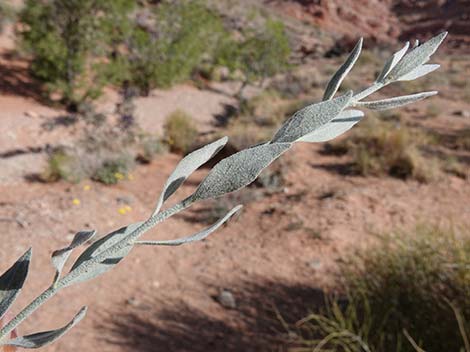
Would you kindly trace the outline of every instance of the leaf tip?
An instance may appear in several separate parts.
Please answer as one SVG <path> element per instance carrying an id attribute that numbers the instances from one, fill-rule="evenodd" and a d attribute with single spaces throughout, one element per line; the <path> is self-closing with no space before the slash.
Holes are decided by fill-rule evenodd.
<path id="1" fill-rule="evenodd" d="M 235 208 L 234 206 L 233 213 L 235 213 L 239 211 L 244 207 L 242 206 L 244 205 L 241 204 L 237 205 Z"/>
<path id="2" fill-rule="evenodd" d="M 25 260 L 30 261 L 32 256 L 32 247 L 28 247 L 30 248 L 23 254 L 22 258 Z"/>

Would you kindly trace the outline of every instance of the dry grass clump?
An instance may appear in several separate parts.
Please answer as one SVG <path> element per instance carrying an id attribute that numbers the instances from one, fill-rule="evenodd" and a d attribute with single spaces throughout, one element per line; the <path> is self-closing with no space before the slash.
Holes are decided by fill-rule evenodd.
<path id="1" fill-rule="evenodd" d="M 413 232 L 403 232 L 381 237 L 375 247 L 360 251 L 340 265 L 344 285 L 345 299 L 329 301 L 323 314 L 312 314 L 298 323 L 305 337 L 298 351 L 388 351 L 407 352 L 424 350 L 429 352 L 454 351 L 469 351 L 470 325 L 470 239 L 466 233 L 426 227 L 419 227 Z"/>
<path id="2" fill-rule="evenodd" d="M 458 149 L 460 149 L 470 151 L 470 128 L 465 128 L 458 133 L 455 138 L 455 144 Z"/>
<path id="3" fill-rule="evenodd" d="M 267 141 L 272 135 L 272 128 L 265 128 L 258 126 L 255 124 L 249 124 L 244 121 L 237 120 L 229 124 L 227 128 L 224 132 L 229 138 L 229 143 L 232 148 L 237 151 L 245 149 L 257 144 Z"/>
<path id="4" fill-rule="evenodd" d="M 196 126 L 192 117 L 184 111 L 176 110 L 167 117 L 164 126 L 164 138 L 171 151 L 184 154 L 188 153 L 195 144 L 198 133 Z"/>
<path id="5" fill-rule="evenodd" d="M 45 182 L 54 182 L 60 180 L 76 183 L 88 178 L 106 184 L 114 184 L 121 180 L 125 179 L 129 172 L 134 168 L 136 161 L 143 163 L 149 163 L 156 155 L 165 152 L 164 146 L 159 138 L 140 132 L 135 128 L 124 130 L 120 127 L 107 124 L 86 129 L 82 138 L 77 141 L 74 145 L 66 147 L 59 147 L 50 153 L 46 169 L 39 175 L 39 179 Z"/>
<path id="6" fill-rule="evenodd" d="M 419 147 L 430 141 L 430 137 L 421 132 L 411 129 L 404 124 L 385 121 L 371 115 L 356 128 L 352 132 L 347 138 L 337 142 L 329 143 L 326 147 L 328 151 L 339 154 L 351 154 L 353 161 L 353 171 L 365 176 L 369 175 L 380 176 L 389 175 L 404 179 L 415 179 L 421 182 L 428 182 L 437 178 L 439 174 L 439 166 L 436 160 L 424 156 Z"/>
<path id="7" fill-rule="evenodd" d="M 284 99 L 275 91 L 267 90 L 242 103 L 237 115 L 231 118 L 223 134 L 228 136 L 230 145 L 237 151 L 248 148 L 259 143 L 264 142 L 269 140 L 280 125 L 290 116 L 301 107 L 305 105 L 305 101 Z"/>

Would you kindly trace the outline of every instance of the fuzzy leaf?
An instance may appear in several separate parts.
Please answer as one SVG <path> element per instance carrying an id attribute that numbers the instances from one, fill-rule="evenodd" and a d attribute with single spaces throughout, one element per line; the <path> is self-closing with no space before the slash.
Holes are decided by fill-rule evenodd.
<path id="1" fill-rule="evenodd" d="M 275 144 L 264 144 L 241 151 L 222 160 L 217 164 L 213 168 L 199 186 L 192 197 L 194 201 L 222 196 L 223 195 L 240 189 L 250 184 L 256 179 L 260 172 L 291 147 L 291 143 L 277 143 Z"/>
<path id="2" fill-rule="evenodd" d="M 337 117 L 327 124 L 319 128 L 313 132 L 305 136 L 298 140 L 300 142 L 323 142 L 328 141 L 335 138 L 344 133 L 353 127 L 356 123 L 360 121 L 364 115 L 363 111 L 350 109 L 352 110 L 343 110 Z"/>
<path id="3" fill-rule="evenodd" d="M 79 246 L 83 244 L 89 240 L 96 235 L 96 231 L 81 231 L 76 234 L 73 239 L 69 246 L 62 249 L 57 250 L 52 253 L 52 263 L 56 270 L 56 276 L 55 280 L 58 280 L 62 272 L 64 266 L 72 251 Z"/>
<path id="4" fill-rule="evenodd" d="M 440 67 L 440 65 L 438 64 L 426 64 L 418 67 L 409 73 L 399 78 L 398 81 L 411 81 L 426 75 L 434 71 Z"/>
<path id="5" fill-rule="evenodd" d="M 410 95 L 391 98 L 382 100 L 374 101 L 360 102 L 355 105 L 374 110 L 385 110 L 394 108 L 413 103 L 431 96 L 435 95 L 439 92 L 435 91 L 429 91 L 431 92 L 426 92 Z"/>
<path id="6" fill-rule="evenodd" d="M 42 332 L 24 336 L 9 340 L 0 343 L 0 345 L 13 346 L 30 349 L 33 349 L 43 347 L 55 341 L 61 337 L 65 334 L 79 322 L 82 320 L 86 313 L 87 308 L 83 307 L 73 319 L 65 326 L 61 328 L 54 330 Z"/>
<path id="7" fill-rule="evenodd" d="M 110 247 L 117 243 L 136 229 L 143 223 L 139 222 L 119 229 L 99 239 L 89 246 L 77 259 L 70 271 L 70 273 L 76 270 L 81 270 L 81 265 L 84 265 L 88 261 L 99 255 Z M 129 253 L 132 248 L 132 245 L 128 245 L 104 260 L 100 262 L 98 262 L 91 266 L 77 277 L 67 283 L 67 286 L 92 279 L 106 272 L 119 263 Z"/>
<path id="8" fill-rule="evenodd" d="M 142 245 L 155 245 L 178 246 L 184 244 L 202 240 L 209 236 L 209 235 L 215 231 L 222 225 L 238 211 L 242 208 L 242 205 L 238 205 L 226 214 L 225 216 L 209 227 L 193 235 L 174 240 L 152 241 L 136 241 L 135 244 Z"/>
<path id="9" fill-rule="evenodd" d="M 4 272 L 0 278 L 0 320 L 14 302 L 21 291 L 27 276 L 32 254 L 31 248 L 23 254 L 6 272 Z"/>
<path id="10" fill-rule="evenodd" d="M 347 106 L 351 99 L 352 95 L 352 90 L 344 95 L 334 99 L 315 104 L 310 105 L 298 111 L 285 122 L 277 132 L 270 143 L 290 143 L 295 142 L 306 135 L 311 133 L 321 126 L 324 125 L 332 120 Z"/>
<path id="11" fill-rule="evenodd" d="M 152 215 L 157 214 L 161 208 L 162 204 L 172 195 L 193 172 L 213 157 L 224 147 L 228 140 L 227 136 L 220 139 L 197 150 L 189 154 L 180 161 L 173 172 L 168 179 L 161 194 L 156 207 Z"/>
<path id="12" fill-rule="evenodd" d="M 388 76 L 389 80 L 396 80 L 408 74 L 414 70 L 428 61 L 430 57 L 437 49 L 445 38 L 448 32 L 443 32 L 424 43 L 414 48 L 407 54 L 403 58 L 392 70 Z"/>
<path id="13" fill-rule="evenodd" d="M 390 72 L 403 57 L 408 50 L 410 43 L 406 42 L 403 48 L 393 54 L 388 60 L 385 64 L 381 72 L 378 77 L 377 76 L 376 82 L 383 82 Z"/>
<path id="14" fill-rule="evenodd" d="M 360 39 L 346 60 L 329 81 L 323 97 L 323 101 L 326 101 L 332 99 L 338 90 L 342 82 L 354 65 L 358 58 L 362 50 L 363 38 Z"/>

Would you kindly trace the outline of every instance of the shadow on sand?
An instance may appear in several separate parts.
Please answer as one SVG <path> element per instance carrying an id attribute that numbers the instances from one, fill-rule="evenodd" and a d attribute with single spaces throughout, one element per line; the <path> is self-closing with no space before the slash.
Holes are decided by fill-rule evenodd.
<path id="1" fill-rule="evenodd" d="M 109 322 L 100 327 L 104 336 L 110 336 L 108 343 L 124 346 L 130 351 L 164 351 L 181 352 L 185 351 L 200 352 L 213 352 L 232 351 L 236 352 L 265 351 L 284 351 L 293 346 L 292 340 L 296 333 L 293 327 L 297 321 L 324 304 L 324 293 L 317 288 L 299 285 L 289 285 L 278 282 L 256 280 L 238 285 L 232 291 L 238 304 L 235 309 L 223 309 L 223 320 L 209 316 L 199 309 L 177 301 L 149 301 L 138 308 L 131 308 L 129 312 L 119 314 L 111 313 L 103 320 Z"/>

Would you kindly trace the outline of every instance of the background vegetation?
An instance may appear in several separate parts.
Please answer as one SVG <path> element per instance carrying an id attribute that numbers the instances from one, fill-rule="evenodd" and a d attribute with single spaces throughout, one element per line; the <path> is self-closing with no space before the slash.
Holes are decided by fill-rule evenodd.
<path id="1" fill-rule="evenodd" d="M 239 33 L 235 39 L 235 33 L 225 28 L 220 14 L 202 1 L 164 1 L 156 5 L 129 0 L 69 1 L 61 0 L 39 1 L 28 0 L 20 14 L 20 19 L 24 26 L 20 32 L 23 48 L 32 57 L 31 72 L 44 84 L 45 92 L 51 100 L 62 102 L 72 111 L 77 111 L 77 104 L 97 98 L 106 84 L 129 85 L 139 88 L 141 94 L 146 95 L 155 87 L 168 87 L 189 79 L 200 69 L 210 73 L 217 66 L 223 65 L 233 72 L 240 71 L 246 83 L 265 78 L 285 69 L 289 60 L 290 50 L 283 24 L 279 21 L 267 19 L 262 27 Z"/>
<path id="2" fill-rule="evenodd" d="M 403 232 L 379 236 L 376 245 L 371 248 L 352 253 L 349 259 L 340 265 L 344 299 L 340 300 L 334 299 L 327 305 L 325 314 L 313 314 L 300 322 L 299 326 L 310 335 L 300 350 L 310 350 L 309 345 L 316 351 L 423 351 L 469 351 L 470 298 L 468 294 L 470 287 L 470 272 L 468 268 L 470 257 L 470 241 L 465 232 L 451 231 L 422 225 L 413 232 Z"/>

